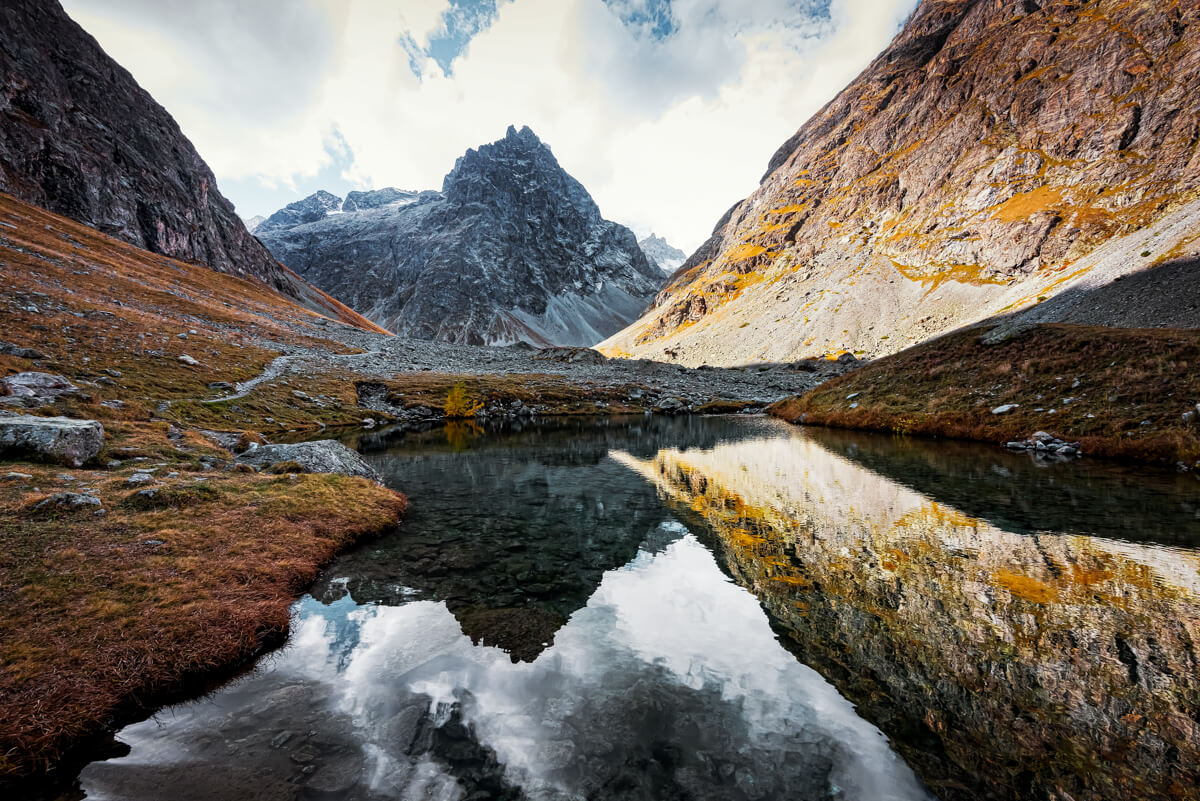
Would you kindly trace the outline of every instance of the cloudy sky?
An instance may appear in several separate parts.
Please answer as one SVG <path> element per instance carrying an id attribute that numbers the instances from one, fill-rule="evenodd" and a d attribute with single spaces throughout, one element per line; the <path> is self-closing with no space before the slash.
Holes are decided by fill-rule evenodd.
<path id="1" fill-rule="evenodd" d="M 340 194 L 357 187 L 440 188 L 442 178 L 465 149 L 500 138 L 509 124 L 528 125 L 551 147 L 561 164 L 590 190 L 606 216 L 631 226 L 642 236 L 653 230 L 688 252 L 700 244 L 729 205 L 753 191 L 773 151 L 868 63 L 890 40 L 917 0 L 64 0 L 67 11 L 179 121 L 244 217 L 268 213 L 321 187 Z"/>

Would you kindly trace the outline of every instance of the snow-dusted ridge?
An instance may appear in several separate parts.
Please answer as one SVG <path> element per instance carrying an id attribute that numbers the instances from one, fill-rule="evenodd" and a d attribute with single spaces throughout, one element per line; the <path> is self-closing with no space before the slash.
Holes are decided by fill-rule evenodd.
<path id="1" fill-rule="evenodd" d="M 623 328 L 647 308 L 665 275 L 647 259 L 630 229 L 604 219 L 586 189 L 560 167 L 549 149 L 531 130 L 510 128 L 504 139 L 466 152 L 445 179 L 441 191 L 414 191 L 391 188 L 349 193 L 345 199 L 320 191 L 271 215 L 255 232 L 278 259 L 296 272 L 382 326 L 411 338 L 470 344 L 593 345 Z"/>

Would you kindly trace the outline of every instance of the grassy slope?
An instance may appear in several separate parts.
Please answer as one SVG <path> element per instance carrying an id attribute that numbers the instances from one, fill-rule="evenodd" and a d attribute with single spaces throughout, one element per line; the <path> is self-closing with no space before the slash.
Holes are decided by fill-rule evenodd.
<path id="1" fill-rule="evenodd" d="M 364 479 L 325 475 L 276 476 L 235 472 L 208 474 L 202 484 L 181 464 L 182 479 L 167 482 L 156 505 L 133 505 L 137 490 L 124 483 L 130 471 L 72 471 L 80 482 L 90 482 L 108 512 L 98 518 L 93 511 L 38 513 L 32 507 L 50 492 L 64 489 L 54 477 L 62 470 L 35 465 L 5 465 L 35 478 L 0 485 L 0 664 L 0 775 L 48 769 L 71 746 L 143 710 L 210 672 L 228 670 L 277 640 L 288 630 L 290 603 L 342 547 L 397 523 L 405 499 Z"/>
<path id="2" fill-rule="evenodd" d="M 288 626 L 288 606 L 316 570 L 346 544 L 396 524 L 406 504 L 401 495 L 363 480 L 337 476 L 276 476 L 225 469 L 230 456 L 194 431 L 172 427 L 165 401 L 214 396 L 208 382 L 243 380 L 259 373 L 279 352 L 261 341 L 307 344 L 345 353 L 346 347 L 321 338 L 322 322 L 316 315 L 253 283 L 139 250 L 75 223 L 0 194 L 0 340 L 42 352 L 40 359 L 0 355 L 0 375 L 33 369 L 66 375 L 91 397 L 62 399 L 31 413 L 99 419 L 106 429 L 106 449 L 85 471 L 0 460 L 0 477 L 13 471 L 33 478 L 0 479 L 0 779 L 50 769 L 70 748 L 214 673 L 230 669 L 278 639 Z M 103 499 L 106 513 L 37 514 L 32 507 L 46 495 L 88 487 Z M 158 464 L 159 505 L 136 506 L 127 500 L 138 488 L 126 484 L 136 458 L 138 467 Z M 282 404 L 283 390 L 266 386 L 266 399 L 250 399 L 243 420 L 257 427 Z M 357 420 L 351 379 L 329 380 L 347 402 L 318 412 L 334 422 Z M 184 352 L 201 362 L 194 368 L 177 361 Z M 320 418 L 316 411 L 296 420 L 315 425 Z M 117 468 L 100 468 L 114 459 L 124 462 Z"/>
<path id="3" fill-rule="evenodd" d="M 1200 401 L 1200 330 L 1120 329 L 1058 324 L 1038 326 L 997 345 L 980 344 L 982 328 L 960 331 L 876 361 L 821 386 L 806 395 L 776 404 L 771 413 L 791 422 L 997 442 L 1023 439 L 1042 429 L 1070 441 L 1080 441 L 1086 454 L 1150 462 L 1191 464 L 1200 459 L 1200 427 L 1181 418 Z M 1018 409 L 996 416 L 991 409 L 1007 404 L 1020 404 Z"/>

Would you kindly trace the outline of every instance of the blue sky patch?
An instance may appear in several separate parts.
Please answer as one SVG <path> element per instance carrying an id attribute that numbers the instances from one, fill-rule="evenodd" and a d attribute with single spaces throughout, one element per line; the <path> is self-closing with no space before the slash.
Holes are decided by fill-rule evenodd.
<path id="1" fill-rule="evenodd" d="M 503 4 L 504 0 L 450 0 L 450 9 L 443 14 L 444 29 L 431 37 L 425 54 L 435 60 L 447 76 L 452 75 L 452 62 L 463 51 L 474 36 L 490 27 L 497 15 L 498 5 Z"/>
<path id="2" fill-rule="evenodd" d="M 657 40 L 663 40 L 676 30 L 677 24 L 671 13 L 671 0 L 604 0 L 610 9 L 617 14 L 625 25 L 632 27 Z"/>

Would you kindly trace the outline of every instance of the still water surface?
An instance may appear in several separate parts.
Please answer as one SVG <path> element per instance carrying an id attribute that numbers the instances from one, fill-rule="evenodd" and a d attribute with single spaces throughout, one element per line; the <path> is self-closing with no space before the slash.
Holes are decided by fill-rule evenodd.
<path id="1" fill-rule="evenodd" d="M 411 514 L 398 531 L 340 558 L 297 605 L 290 643 L 250 674 L 202 700 L 175 706 L 120 733 L 129 755 L 86 767 L 80 782 L 91 799 L 857 799 L 862 800 L 1196 798 L 1200 752 L 1200 483 L 1193 478 L 1089 464 L 1048 467 L 993 448 L 794 428 L 762 418 L 642 418 L 551 423 L 497 433 L 462 424 L 417 435 L 368 434 L 357 444 L 390 484 L 411 495 Z"/>

